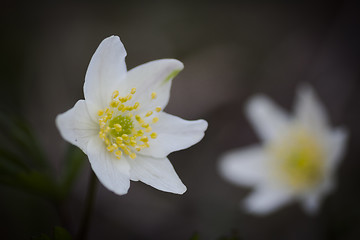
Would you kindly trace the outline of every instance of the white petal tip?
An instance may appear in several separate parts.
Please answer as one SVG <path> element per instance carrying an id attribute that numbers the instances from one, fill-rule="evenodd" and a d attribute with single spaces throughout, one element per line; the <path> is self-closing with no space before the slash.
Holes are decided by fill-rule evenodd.
<path id="1" fill-rule="evenodd" d="M 257 202 L 255 202 L 250 198 L 249 197 L 240 203 L 240 208 L 244 211 L 250 214 L 261 216 L 264 216 L 272 213 L 275 209 L 276 208 L 269 208 L 260 204 L 257 204 Z"/>
<path id="2" fill-rule="evenodd" d="M 180 71 L 183 70 L 184 66 L 182 62 L 176 59 L 162 59 L 169 62 L 168 63 L 169 67 L 173 68 L 172 69 Z"/>
<path id="3" fill-rule="evenodd" d="M 169 69 L 166 71 L 170 73 L 166 76 L 166 77 L 163 82 L 165 83 L 171 80 L 177 76 L 183 69 L 184 67 L 183 63 L 178 60 L 174 59 L 162 59 L 156 61 L 163 61 L 167 68 Z"/>
<path id="4" fill-rule="evenodd" d="M 175 183 L 162 186 L 152 186 L 155 188 L 162 191 L 180 195 L 184 194 L 187 190 L 186 186 L 182 183 L 180 179 L 178 179 Z"/>
<path id="5" fill-rule="evenodd" d="M 118 191 L 114 190 L 113 192 L 118 195 L 126 195 L 128 193 L 128 189 L 125 191 Z"/>
<path id="6" fill-rule="evenodd" d="M 307 201 L 303 202 L 302 207 L 305 213 L 311 216 L 312 216 L 316 215 L 319 209 L 319 204 L 318 200 L 316 201 Z"/>
<path id="7" fill-rule="evenodd" d="M 125 56 L 127 55 L 125 48 L 119 36 L 113 35 L 112 36 L 105 38 L 100 44 L 98 48 L 106 47 L 107 49 L 111 49 L 114 51 L 116 50 L 120 52 Z"/>
<path id="8" fill-rule="evenodd" d="M 172 189 L 165 192 L 169 192 L 171 193 L 180 195 L 184 194 L 187 190 L 187 189 L 185 185 L 180 185 L 182 186 L 178 186 L 177 189 Z"/>
<path id="9" fill-rule="evenodd" d="M 113 35 L 111 36 L 110 36 L 106 38 L 101 42 L 105 43 L 103 42 L 108 42 L 108 43 L 112 42 L 116 43 L 117 42 L 121 42 L 120 38 L 118 37 L 120 36 Z"/>
<path id="10" fill-rule="evenodd" d="M 297 89 L 297 94 L 301 96 L 308 96 L 315 95 L 313 87 L 309 84 L 307 83 L 300 83 L 298 88 Z"/>
<path id="11" fill-rule="evenodd" d="M 202 129 L 200 130 L 205 132 L 207 130 L 208 126 L 208 122 L 206 120 L 200 119 L 199 122 L 199 129 Z"/>
<path id="12" fill-rule="evenodd" d="M 267 113 L 266 112 L 268 108 L 268 105 L 272 104 L 272 102 L 269 98 L 262 94 L 257 94 L 249 99 L 246 104 L 245 107 L 245 111 L 247 115 L 250 119 L 251 120 L 257 117 L 258 116 L 262 116 Z"/>

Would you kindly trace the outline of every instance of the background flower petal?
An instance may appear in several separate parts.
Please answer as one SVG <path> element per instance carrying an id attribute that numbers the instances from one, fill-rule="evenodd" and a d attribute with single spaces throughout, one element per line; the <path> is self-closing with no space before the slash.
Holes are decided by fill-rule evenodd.
<path id="1" fill-rule="evenodd" d="M 323 136 L 328 130 L 328 124 L 327 117 L 325 109 L 315 94 L 312 88 L 308 84 L 304 84 L 299 87 L 299 89 L 297 93 L 297 97 L 295 103 L 295 119 L 301 123 L 305 128 L 312 130 L 313 133 L 319 137 L 323 137 Z"/>
<path id="2" fill-rule="evenodd" d="M 183 64 L 179 61 L 174 59 L 162 59 L 149 62 L 138 66 L 130 70 L 127 75 L 126 80 L 126 85 L 118 88 L 123 90 L 123 95 L 128 94 L 132 88 L 136 87 L 136 92 L 134 96 L 135 100 L 140 102 L 140 110 L 147 111 L 152 110 L 158 106 L 164 108 L 167 104 L 169 99 L 170 91 L 172 80 L 183 68 Z M 157 95 L 155 99 L 151 100 L 151 93 L 156 91 Z"/>
<path id="3" fill-rule="evenodd" d="M 323 196 L 324 198 L 324 194 L 332 189 L 332 186 L 331 188 L 327 188 L 327 190 L 326 191 L 322 190 L 323 191 L 318 190 L 317 192 L 309 194 L 303 199 L 302 200 L 302 206 L 303 208 L 307 213 L 312 215 L 316 213 L 319 209 L 322 198 Z"/>
<path id="4" fill-rule="evenodd" d="M 74 107 L 63 113 L 58 115 L 56 118 L 56 125 L 59 130 L 62 137 L 69 142 L 78 147 L 84 152 L 87 153 L 86 148 L 87 150 L 87 145 L 91 137 L 97 136 L 98 132 L 98 125 L 90 118 L 85 101 L 80 99 L 74 106 Z"/>
<path id="5" fill-rule="evenodd" d="M 84 91 L 85 99 L 96 105 L 97 109 L 101 109 L 108 105 L 111 99 L 111 95 L 115 88 L 116 84 L 120 83 L 125 76 L 127 71 L 126 67 L 125 58 L 127 53 L 123 45 L 118 36 L 112 36 L 103 40 L 92 57 L 87 70 L 85 78 Z"/>
<path id="6" fill-rule="evenodd" d="M 273 101 L 265 96 L 261 95 L 257 95 L 249 100 L 246 106 L 246 114 L 253 126 L 256 132 L 262 140 L 267 141 L 276 137 L 283 132 L 283 131 L 287 126 L 289 122 L 289 118 L 287 114 L 281 109 L 273 103 Z"/>
<path id="7" fill-rule="evenodd" d="M 335 130 L 331 131 L 329 138 L 327 139 L 329 143 L 329 147 L 328 152 L 330 153 L 328 157 L 329 164 L 331 164 L 331 168 L 335 170 L 342 159 L 342 158 L 344 154 L 348 136 L 348 131 L 344 128 L 336 128 Z"/>
<path id="8" fill-rule="evenodd" d="M 186 186 L 182 182 L 178 176 L 169 160 L 166 158 L 153 158 L 145 156 L 138 155 L 135 159 L 129 159 L 129 163 L 131 166 L 130 174 L 131 180 L 136 181 L 140 180 L 140 181 L 162 191 L 170 192 L 178 194 L 183 194 L 186 190 Z"/>
<path id="9" fill-rule="evenodd" d="M 256 214 L 263 215 L 268 214 L 274 211 L 288 202 L 292 199 L 292 195 L 287 192 L 276 189 L 269 188 L 265 186 L 257 189 L 249 196 L 245 199 L 243 207 L 249 212 Z"/>
<path id="10" fill-rule="evenodd" d="M 87 150 L 90 163 L 93 170 L 102 184 L 107 188 L 117 194 L 121 195 L 126 194 L 130 186 L 130 167 L 127 161 L 123 158 L 119 160 L 115 158 L 115 156 L 107 151 L 103 142 L 98 136 L 94 136 L 89 142 Z"/>
<path id="11" fill-rule="evenodd" d="M 219 172 L 223 177 L 231 182 L 239 185 L 250 186 L 256 185 L 266 181 L 267 171 L 265 162 L 266 160 L 266 156 L 261 146 L 254 146 L 235 150 L 229 152 L 225 154 L 220 158 L 219 165 Z"/>
<path id="12" fill-rule="evenodd" d="M 155 157 L 166 157 L 169 153 L 190 147 L 200 141 L 204 136 L 204 132 L 207 128 L 208 124 L 205 120 L 196 120 L 190 121 L 162 112 L 159 115 L 159 120 L 156 124 L 152 125 L 153 131 L 157 133 L 158 135 L 156 139 L 150 139 L 150 148 L 142 149 L 140 154 L 149 155 Z"/>

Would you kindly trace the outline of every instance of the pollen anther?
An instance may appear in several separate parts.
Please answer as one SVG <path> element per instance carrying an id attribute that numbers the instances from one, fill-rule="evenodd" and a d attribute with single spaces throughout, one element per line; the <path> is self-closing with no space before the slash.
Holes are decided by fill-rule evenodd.
<path id="1" fill-rule="evenodd" d="M 157 95 L 156 92 L 152 92 L 151 94 L 151 98 L 154 99 L 156 99 Z"/>
<path id="2" fill-rule="evenodd" d="M 158 133 L 154 132 L 150 134 L 151 138 L 156 139 L 157 138 L 157 134 Z"/>
<path id="3" fill-rule="evenodd" d="M 134 151 L 139 152 L 145 148 L 149 148 L 151 143 L 151 139 L 155 139 L 157 136 L 157 132 L 152 132 L 152 127 L 149 125 L 156 123 L 160 118 L 155 117 L 150 120 L 144 120 L 148 117 L 152 116 L 155 111 L 158 112 L 162 110 L 159 106 L 151 111 L 147 111 L 146 114 L 134 114 L 135 111 L 140 109 L 140 103 L 136 102 L 132 105 L 126 102 L 131 100 L 136 92 L 136 88 L 132 88 L 129 94 L 125 96 L 119 96 L 119 91 L 115 90 L 112 94 L 108 107 L 101 109 L 97 112 L 99 125 L 100 129 L 98 134 L 106 146 L 107 151 L 113 154 L 117 159 L 121 159 L 122 155 L 126 155 L 132 159 L 136 159 L 136 154 Z M 154 99 L 157 97 L 156 93 L 152 91 L 151 98 Z"/>
<path id="4" fill-rule="evenodd" d="M 154 117 L 152 121 L 154 123 L 158 122 L 159 118 L 158 117 Z"/>

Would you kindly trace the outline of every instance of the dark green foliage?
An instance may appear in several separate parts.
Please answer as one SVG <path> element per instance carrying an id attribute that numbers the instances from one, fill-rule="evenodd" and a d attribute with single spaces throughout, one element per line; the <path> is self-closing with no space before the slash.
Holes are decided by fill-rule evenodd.
<path id="1" fill-rule="evenodd" d="M 1 224 L 0 231 L 5 231 L 5 238 L 20 239 L 48 230 L 54 225 L 62 223 L 61 214 L 62 204 L 68 195 L 74 183 L 85 162 L 85 154 L 80 150 L 74 146 L 70 146 L 63 162 L 63 167 L 61 172 L 56 172 L 45 155 L 29 125 L 25 120 L 21 118 L 0 113 L 0 182 L 1 206 L 0 210 L 7 220 Z M 32 238 L 37 240 L 58 239 L 72 239 L 67 231 L 61 228 L 55 227 L 53 237 L 42 234 Z"/>
<path id="2" fill-rule="evenodd" d="M 61 227 L 57 226 L 56 226 L 53 231 L 53 233 L 52 237 L 47 236 L 49 235 L 43 234 L 42 234 L 38 236 L 32 237 L 31 240 L 72 240 L 72 238 L 69 232 L 65 229 Z"/>

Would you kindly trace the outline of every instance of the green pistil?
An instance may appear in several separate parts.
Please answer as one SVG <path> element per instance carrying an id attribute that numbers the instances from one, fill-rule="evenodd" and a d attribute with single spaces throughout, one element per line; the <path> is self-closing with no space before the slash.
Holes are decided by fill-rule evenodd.
<path id="1" fill-rule="evenodd" d="M 120 137 L 124 134 L 126 134 L 128 135 L 132 133 L 132 128 L 133 130 L 134 126 L 132 119 L 128 116 L 124 116 L 120 115 L 110 120 L 109 125 L 109 126 L 111 129 L 110 133 L 114 138 L 119 137 Z M 121 125 L 122 129 L 120 132 L 119 130 L 119 132 L 114 129 L 114 125 L 117 124 Z"/>

